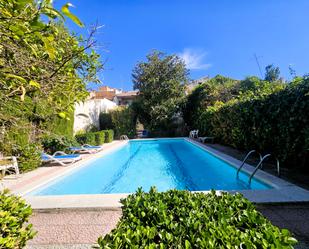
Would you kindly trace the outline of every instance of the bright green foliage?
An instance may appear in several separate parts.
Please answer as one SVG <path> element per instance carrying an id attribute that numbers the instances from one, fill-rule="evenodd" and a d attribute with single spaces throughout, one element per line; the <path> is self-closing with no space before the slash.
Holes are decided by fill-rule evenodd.
<path id="1" fill-rule="evenodd" d="M 41 148 L 39 143 L 31 141 L 31 132 L 32 128 L 30 124 L 26 122 L 20 122 L 18 127 L 16 126 L 11 126 L 3 135 L 2 139 L 3 143 L 0 143 L 0 151 L 7 153 L 9 155 L 13 155 L 17 156 L 20 171 L 24 172 L 29 171 L 35 169 L 41 162 L 39 150 L 40 152 Z"/>
<path id="2" fill-rule="evenodd" d="M 255 77 L 250 77 L 238 83 L 238 90 L 230 100 L 224 101 L 219 98 L 214 102 L 203 105 L 203 98 L 209 99 L 208 95 L 197 100 L 196 98 L 207 84 L 198 87 L 189 97 L 191 106 L 197 106 L 197 108 L 192 108 L 191 115 L 195 118 L 189 119 L 191 127 L 199 129 L 201 135 L 205 134 L 215 136 L 217 141 L 240 149 L 244 149 L 248 150 L 253 148 L 265 153 L 271 153 L 287 166 L 304 166 L 309 157 L 309 146 L 308 142 L 309 126 L 309 78 L 297 78 L 288 85 L 277 82 L 269 82 L 260 80 Z"/>
<path id="3" fill-rule="evenodd" d="M 85 99 L 88 95 L 86 87 L 88 82 L 98 82 L 97 73 L 102 67 L 98 59 L 99 55 L 92 50 L 94 44 L 92 31 L 88 40 L 69 32 L 63 24 L 64 14 L 82 27 L 82 23 L 69 10 L 70 4 L 63 5 L 62 11 L 55 10 L 50 0 L 37 1 L 29 0 L 9 0 L 0 2 L 0 123 L 1 130 L 0 137 L 0 149 L 7 155 L 21 156 L 19 160 L 23 165 L 28 161 L 28 166 L 20 168 L 29 170 L 38 166 L 37 157 L 33 146 L 28 144 L 36 144 L 40 142 L 41 137 L 46 135 L 50 136 L 61 133 L 65 136 L 72 137 L 72 125 L 73 119 L 69 119 L 73 112 L 74 103 Z M 17 137 L 27 134 L 25 139 L 26 143 L 21 143 Z M 48 17 L 48 21 L 42 21 L 42 16 Z M 21 161 L 24 156 L 24 162 Z"/>
<path id="4" fill-rule="evenodd" d="M 179 111 L 184 95 L 184 85 L 188 80 L 188 72 L 185 67 L 185 63 L 177 55 L 166 55 L 158 51 L 154 51 L 147 56 L 147 61 L 137 64 L 134 69 L 132 75 L 135 89 L 139 90 L 139 94 L 135 106 L 138 110 L 138 118 L 149 130 L 168 130 L 172 120 Z"/>
<path id="5" fill-rule="evenodd" d="M 80 144 L 82 145 L 85 144 L 95 145 L 96 144 L 95 133 L 96 132 L 87 132 L 83 134 L 77 134 L 75 137 L 76 141 Z"/>
<path id="6" fill-rule="evenodd" d="M 56 135 L 52 134 L 54 135 L 47 135 L 43 137 L 42 138 L 41 140 L 42 146 L 45 152 L 52 154 L 56 152 L 57 151 L 66 151 L 70 146 L 74 146 L 78 144 L 77 143 L 75 140 L 75 139 L 60 135 Z"/>
<path id="7" fill-rule="evenodd" d="M 235 94 L 239 94 L 239 81 L 219 75 L 218 75 L 213 78 L 208 80 L 202 84 L 196 87 L 188 96 L 187 101 L 185 107 L 183 111 L 185 121 L 189 127 L 193 127 L 197 124 L 194 123 L 200 114 L 196 110 L 207 108 L 205 107 L 210 106 L 217 104 L 219 102 L 226 102 L 234 98 Z"/>
<path id="8" fill-rule="evenodd" d="M 100 116 L 100 129 L 112 129 L 115 133 L 115 137 L 119 138 L 122 135 L 126 135 L 130 138 L 133 138 L 136 134 L 136 114 L 132 107 L 130 106 L 128 107 L 118 107 L 117 109 L 113 110 L 108 113 L 101 113 Z"/>
<path id="9" fill-rule="evenodd" d="M 45 125 L 48 127 L 44 128 L 49 131 L 51 131 L 49 132 L 58 136 L 63 136 L 68 138 L 72 138 L 73 136 L 74 115 L 74 112 L 72 111 L 70 112 L 69 112 L 66 118 L 61 118 L 57 116 L 53 117 L 50 122 Z"/>
<path id="10" fill-rule="evenodd" d="M 105 131 L 99 131 L 94 133 L 95 135 L 95 145 L 101 145 L 105 143 L 105 136 L 108 134 L 105 134 Z"/>
<path id="11" fill-rule="evenodd" d="M 292 248 L 297 241 L 293 238 L 288 230 L 279 228 L 274 226 L 255 209 L 254 205 L 239 194 L 233 195 L 227 193 L 223 193 L 219 196 L 213 191 L 208 194 L 185 191 L 172 190 L 165 192 L 157 192 L 153 187 L 148 194 L 139 189 L 135 194 L 129 196 L 121 201 L 123 205 L 123 215 L 116 228 L 109 234 L 98 239 L 99 248 L 194 248 L 205 248 L 209 249 L 216 248 L 248 248 L 252 249 L 263 248 Z"/>
<path id="12" fill-rule="evenodd" d="M 101 130 L 103 131 L 92 132 L 88 132 L 80 134 L 76 134 L 75 137 L 76 140 L 79 144 L 84 145 L 82 144 L 98 145 L 102 145 L 103 143 L 107 143 L 112 142 L 114 137 L 114 133 L 113 130 Z"/>
<path id="13" fill-rule="evenodd" d="M 29 220 L 32 213 L 31 207 L 25 203 L 26 202 L 19 197 L 9 194 L 8 190 L 3 190 L 5 191 L 0 191 L 0 248 L 13 249 L 19 248 L 23 248 L 26 244 L 26 242 L 34 237 L 36 233 L 32 228 L 32 224 L 26 224 Z"/>
<path id="14" fill-rule="evenodd" d="M 113 141 L 114 137 L 114 131 L 112 130 L 104 130 L 100 132 L 104 132 L 105 134 L 105 141 L 103 142 L 108 143 L 109 143 Z"/>

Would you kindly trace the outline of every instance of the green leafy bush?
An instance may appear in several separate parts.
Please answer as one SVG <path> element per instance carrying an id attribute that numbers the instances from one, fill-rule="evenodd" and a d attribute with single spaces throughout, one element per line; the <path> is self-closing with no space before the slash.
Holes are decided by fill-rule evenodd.
<path id="1" fill-rule="evenodd" d="M 111 122 L 111 127 L 109 128 L 108 128 L 110 125 L 105 125 L 106 129 L 110 129 L 114 130 L 114 134 L 116 138 L 118 138 L 122 135 L 126 135 L 130 138 L 133 138 L 136 134 L 136 114 L 131 105 L 128 107 L 119 107 L 116 109 L 107 114 L 101 114 L 104 119 L 109 120 L 109 118 Z M 104 127 L 102 122 L 100 126 L 102 130 Z"/>
<path id="2" fill-rule="evenodd" d="M 239 149 L 243 149 L 248 150 L 253 148 L 265 153 L 270 153 L 276 156 L 285 165 L 291 167 L 302 167 L 306 171 L 306 160 L 309 156 L 308 136 L 309 132 L 309 78 L 297 78 L 288 85 L 284 85 L 277 83 L 261 81 L 254 76 L 240 82 L 239 87 L 239 91 L 234 98 L 225 102 L 221 97 L 217 97 L 217 101 L 205 104 L 211 96 L 206 93 L 204 97 L 199 97 L 200 104 L 194 102 L 195 98 L 193 94 L 190 98 L 190 107 L 194 106 L 197 107 L 186 111 L 191 112 L 192 120 L 188 118 L 187 123 L 191 122 L 191 127 L 200 131 L 200 135 L 208 135 L 215 136 L 220 143 L 229 145 Z M 202 85 L 196 90 L 200 93 Z"/>
<path id="3" fill-rule="evenodd" d="M 82 145 L 84 144 L 88 144 L 92 145 L 96 144 L 95 133 L 93 132 L 86 132 L 88 133 L 81 134 L 77 134 L 75 137 L 76 141 L 80 144 Z"/>
<path id="4" fill-rule="evenodd" d="M 0 143 L 0 150 L 7 156 L 16 156 L 18 161 L 20 172 L 26 172 L 32 170 L 36 168 L 40 165 L 41 161 L 40 156 L 41 145 L 36 141 L 32 140 L 31 133 L 31 127 L 26 123 L 21 123 L 21 127 L 11 127 L 6 133 L 2 143 Z"/>
<path id="5" fill-rule="evenodd" d="M 57 151 L 66 151 L 68 147 L 72 146 L 77 145 L 77 143 L 75 139 L 66 137 L 67 136 L 55 135 L 50 135 L 48 136 L 44 136 L 41 140 L 42 145 L 44 150 L 45 151 L 52 154 Z"/>
<path id="6" fill-rule="evenodd" d="M 68 113 L 68 117 L 66 118 L 61 118 L 57 116 L 54 117 L 48 125 L 47 129 L 52 133 L 55 135 L 58 135 L 63 136 L 68 138 L 72 138 L 73 136 L 74 115 L 74 111 L 72 111 Z"/>
<path id="7" fill-rule="evenodd" d="M 293 238 L 288 230 L 279 228 L 273 225 L 255 209 L 254 205 L 239 194 L 233 195 L 227 193 L 223 193 L 218 197 L 214 191 L 208 194 L 198 193 L 193 193 L 186 191 L 171 190 L 166 192 L 158 192 L 152 187 L 149 193 L 145 193 L 140 189 L 134 194 L 120 201 L 123 205 L 123 216 L 115 229 L 111 233 L 99 238 L 98 243 L 100 248 L 292 248 L 297 241 Z"/>
<path id="8" fill-rule="evenodd" d="M 109 143 L 113 141 L 114 137 L 114 131 L 112 130 L 103 130 L 105 131 L 101 131 L 105 133 L 105 143 Z"/>
<path id="9" fill-rule="evenodd" d="M 105 141 L 106 133 L 104 131 L 99 131 L 94 133 L 95 135 L 95 145 L 101 145 L 106 142 Z"/>
<path id="10" fill-rule="evenodd" d="M 27 172 L 35 169 L 41 165 L 41 145 L 38 143 L 32 143 L 30 144 L 24 145 L 17 148 L 16 149 L 11 155 L 15 155 L 19 158 L 17 158 L 19 164 L 19 168 L 21 172 Z"/>
<path id="11" fill-rule="evenodd" d="M 19 248 L 23 248 L 28 240 L 33 238 L 36 233 L 32 228 L 32 224 L 26 224 L 29 220 L 29 218 L 32 213 L 31 207 L 24 202 L 21 198 L 10 194 L 8 190 L 0 191 L 0 248 L 12 249 Z"/>

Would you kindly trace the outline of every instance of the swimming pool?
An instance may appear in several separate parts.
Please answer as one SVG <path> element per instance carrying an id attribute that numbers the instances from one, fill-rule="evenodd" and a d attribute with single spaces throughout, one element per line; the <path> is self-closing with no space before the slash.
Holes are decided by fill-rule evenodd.
<path id="1" fill-rule="evenodd" d="M 226 162 L 220 159 L 203 149 L 183 139 L 155 139 L 153 140 L 136 140 L 130 141 L 125 145 L 95 160 L 83 167 L 45 185 L 34 191 L 29 194 L 37 196 L 46 195 L 90 194 L 123 193 L 130 193 L 135 191 L 139 186 L 148 191 L 151 186 L 156 186 L 159 191 L 164 191 L 170 189 L 174 189 L 196 191 L 200 191 L 213 189 L 220 190 L 268 189 L 272 187 L 258 180 L 253 178 L 251 185 L 247 185 L 248 179 L 248 175 L 244 173 L 240 173 L 239 178 L 236 178 L 236 169 Z"/>

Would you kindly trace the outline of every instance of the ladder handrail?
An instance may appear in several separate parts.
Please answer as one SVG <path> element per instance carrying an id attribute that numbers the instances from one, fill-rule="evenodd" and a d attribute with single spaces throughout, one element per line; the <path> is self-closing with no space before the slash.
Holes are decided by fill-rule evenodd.
<path id="1" fill-rule="evenodd" d="M 264 156 L 258 164 L 252 174 L 250 175 L 249 180 L 249 184 L 251 184 L 251 181 L 253 177 L 259 168 L 262 164 L 265 159 L 271 156 L 271 154 L 268 154 Z M 280 175 L 280 163 L 277 157 L 273 157 L 276 159 L 277 163 L 277 173 L 279 177 Z"/>
<path id="2" fill-rule="evenodd" d="M 237 178 L 241 169 L 244 165 L 246 161 L 251 154 L 255 152 L 259 154 L 260 159 L 260 163 L 262 159 L 262 155 L 258 152 L 256 150 L 253 150 L 249 151 L 242 162 L 242 163 L 238 169 L 237 172 Z"/>

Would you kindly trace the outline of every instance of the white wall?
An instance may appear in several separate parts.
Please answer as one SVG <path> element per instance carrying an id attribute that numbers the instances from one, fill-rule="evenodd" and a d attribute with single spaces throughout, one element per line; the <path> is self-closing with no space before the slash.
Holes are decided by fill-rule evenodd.
<path id="1" fill-rule="evenodd" d="M 88 126 L 92 124 L 99 128 L 99 115 L 102 111 L 106 113 L 110 110 L 114 109 L 117 105 L 113 102 L 107 99 L 90 99 L 80 103 L 75 104 L 74 121 L 74 133 L 77 133 L 76 132 L 84 129 Z"/>

